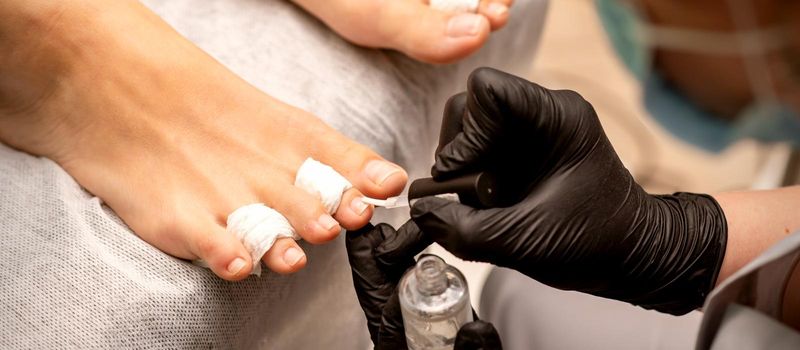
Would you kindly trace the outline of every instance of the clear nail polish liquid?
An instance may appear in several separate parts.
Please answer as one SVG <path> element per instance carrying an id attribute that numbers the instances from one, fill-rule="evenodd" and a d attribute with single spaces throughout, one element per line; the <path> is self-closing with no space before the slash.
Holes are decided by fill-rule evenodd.
<path id="1" fill-rule="evenodd" d="M 465 279 L 459 270 L 447 264 L 440 257 L 433 255 L 426 255 L 419 260 L 414 268 L 408 271 L 401 280 L 399 296 L 408 347 L 412 350 L 438 350 L 453 349 L 456 335 L 461 326 L 473 320 L 467 284 Z"/>

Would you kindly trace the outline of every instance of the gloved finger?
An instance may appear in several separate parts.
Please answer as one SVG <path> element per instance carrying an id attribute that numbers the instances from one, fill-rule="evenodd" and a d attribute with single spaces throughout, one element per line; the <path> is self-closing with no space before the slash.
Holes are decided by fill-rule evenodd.
<path id="1" fill-rule="evenodd" d="M 463 119 L 465 115 L 467 96 L 466 92 L 462 92 L 451 97 L 447 102 L 444 110 L 442 122 L 440 130 L 439 141 L 436 151 L 437 154 L 444 146 L 452 141 L 462 130 Z"/>
<path id="2" fill-rule="evenodd" d="M 383 223 L 376 226 L 368 225 L 361 229 L 354 231 L 347 231 L 346 236 L 346 247 L 356 293 L 367 320 L 369 331 L 374 343 L 376 343 L 381 321 L 384 305 L 394 291 L 399 278 L 393 276 L 389 278 L 384 272 L 375 258 L 375 249 L 383 243 L 387 235 L 393 235 L 396 231 L 389 225 Z"/>
<path id="3" fill-rule="evenodd" d="M 454 346 L 454 350 L 502 350 L 502 345 L 499 334 L 492 324 L 484 321 L 473 321 L 461 327 L 457 334 Z"/>
<path id="4" fill-rule="evenodd" d="M 399 289 L 395 289 L 394 293 L 390 297 L 384 307 L 381 325 L 379 333 L 378 341 L 374 343 L 376 350 L 395 350 L 408 348 L 406 340 L 404 327 L 399 298 Z"/>
<path id="5" fill-rule="evenodd" d="M 493 106 L 496 102 L 502 103 L 503 101 L 486 101 L 476 98 L 476 94 L 484 96 L 479 90 L 487 87 L 481 83 L 484 77 L 483 68 L 479 68 L 470 75 L 468 82 L 468 89 L 462 102 L 466 110 L 461 115 L 461 132 L 451 139 L 447 140 L 441 140 L 436 155 L 436 161 L 432 170 L 433 177 L 437 179 L 444 179 L 469 171 L 464 168 L 475 168 L 490 151 L 495 138 L 502 130 L 501 114 L 496 113 L 497 108 Z M 480 105 L 489 102 L 489 106 Z M 450 117 L 449 112 L 445 117 Z"/>
<path id="6" fill-rule="evenodd" d="M 547 134 L 547 128 L 554 125 L 550 122 L 561 114 L 560 105 L 553 98 L 550 90 L 521 78 L 490 68 L 478 68 L 469 76 L 466 104 L 467 112 L 463 120 L 462 133 L 440 149 L 436 156 L 436 162 L 432 170 L 434 178 L 446 178 L 450 172 L 464 173 L 463 168 L 473 167 L 490 157 L 503 156 L 507 153 L 497 149 L 505 142 L 519 138 L 534 138 Z M 543 132 L 531 134 L 532 130 L 540 130 Z"/>
<path id="7" fill-rule="evenodd" d="M 394 279 L 398 282 L 404 272 L 415 264 L 414 257 L 432 243 L 430 236 L 423 233 L 413 221 L 409 220 L 396 231 L 384 231 L 385 235 L 385 239 L 375 250 L 375 255 L 380 267 L 386 276 Z"/>
<path id="8" fill-rule="evenodd" d="M 453 254 L 463 259 L 472 260 L 478 260 L 479 252 L 485 248 L 480 241 L 480 237 L 488 236 L 479 231 L 475 235 L 474 232 L 481 229 L 472 223 L 481 216 L 479 210 L 453 201 L 435 197 L 426 197 L 418 200 L 411 208 L 411 218 L 419 227 L 422 231 L 431 236 L 432 239 Z"/>

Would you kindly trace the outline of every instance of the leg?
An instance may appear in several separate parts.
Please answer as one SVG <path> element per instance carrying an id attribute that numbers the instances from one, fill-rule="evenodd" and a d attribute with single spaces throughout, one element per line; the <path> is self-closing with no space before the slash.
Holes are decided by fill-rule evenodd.
<path id="1" fill-rule="evenodd" d="M 220 277 L 235 281 L 246 277 L 254 265 L 241 243 L 224 231 L 226 216 L 242 205 L 263 202 L 284 214 L 298 233 L 310 243 L 323 243 L 335 238 L 342 227 L 352 229 L 365 225 L 371 215 L 370 208 L 355 199 L 365 194 L 376 198 L 399 193 L 405 184 L 405 173 L 365 147 L 346 138 L 309 113 L 280 102 L 249 85 L 179 35 L 137 1 L 107 3 L 77 0 L 53 5 L 20 4 L 6 7 L 0 15 L 13 23 L 1 31 L 11 39 L 3 43 L 1 91 L 0 140 L 16 148 L 54 160 L 87 189 L 105 201 L 141 238 L 173 256 L 185 259 L 204 259 Z M 293 186 L 294 173 L 306 157 L 312 157 L 334 167 L 354 184 L 333 218 L 324 211 L 318 199 Z M 263 259 L 272 270 L 282 273 L 294 272 L 306 263 L 298 244 L 289 239 L 280 241 Z"/>
<path id="2" fill-rule="evenodd" d="M 353 292 L 342 239 L 320 246 L 301 244 L 309 259 L 305 270 L 287 277 L 269 273 L 235 283 L 227 283 L 207 271 L 168 256 L 136 237 L 108 207 L 82 189 L 58 164 L 0 147 L 0 196 L 5 204 L 0 207 L 0 237 L 0 252 L 11 252 L 9 259 L 0 259 L 5 274 L 0 277 L 0 305 L 0 346 L 44 348 L 72 344 L 113 348 L 150 345 L 157 348 L 312 349 L 324 348 L 361 349 L 369 347 L 362 316 Z M 143 2 L 201 48 L 251 84 L 275 98 L 313 113 L 344 135 L 375 150 L 380 156 L 398 163 L 418 177 L 428 174 L 445 98 L 462 90 L 468 73 L 477 66 L 490 65 L 522 75 L 530 65 L 546 7 L 544 1 L 518 0 L 505 29 L 492 36 L 481 50 L 457 64 L 437 67 L 422 64 L 397 53 L 354 48 L 294 5 L 278 0 L 147 0 Z"/>

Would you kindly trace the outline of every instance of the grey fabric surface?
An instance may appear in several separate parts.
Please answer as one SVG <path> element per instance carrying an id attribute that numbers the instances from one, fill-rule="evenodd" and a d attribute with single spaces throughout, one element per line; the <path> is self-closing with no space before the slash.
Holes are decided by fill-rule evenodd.
<path id="1" fill-rule="evenodd" d="M 505 350 L 557 350 L 610 349 L 619 350 L 692 349 L 696 338 L 702 314 L 696 311 L 684 316 L 678 317 L 636 307 L 626 303 L 576 292 L 558 290 L 535 281 L 515 271 L 496 267 L 488 277 L 481 296 L 481 317 L 493 323 L 499 331 Z"/>
<path id="2" fill-rule="evenodd" d="M 490 66 L 524 75 L 530 67 L 546 11 L 546 0 L 522 0 L 513 5 L 509 26 L 492 36 L 489 43 L 478 53 L 457 64 L 437 66 L 420 63 L 395 52 L 354 47 L 288 1 L 268 0 L 143 0 L 146 4 L 184 35 L 246 80 L 276 98 L 312 112 L 348 136 L 371 147 L 380 154 L 405 166 L 414 174 L 426 175 L 432 162 L 434 143 L 438 138 L 439 121 L 446 99 L 464 88 L 468 74 L 477 66 Z"/>
<path id="3" fill-rule="evenodd" d="M 51 161 L 24 154 L 0 145 L 0 344 L 0 348 L 41 348 L 258 349 L 365 349 L 369 345 L 362 315 L 353 291 L 342 238 L 323 246 L 304 245 L 310 259 L 306 270 L 287 277 L 269 273 L 237 283 L 224 282 L 205 269 L 168 256 L 137 238 L 112 212 Z M 508 27 L 494 36 L 483 51 L 456 65 L 431 66 L 415 62 L 393 52 L 363 49 L 348 44 L 289 2 L 276 0 L 146 0 L 146 4 L 194 42 L 252 84 L 282 100 L 311 111 L 342 132 L 408 168 L 413 177 L 427 173 L 438 130 L 439 117 L 446 98 L 463 88 L 467 74 L 478 65 L 489 65 L 521 74 L 530 66 L 546 10 L 545 0 L 517 0 Z"/>

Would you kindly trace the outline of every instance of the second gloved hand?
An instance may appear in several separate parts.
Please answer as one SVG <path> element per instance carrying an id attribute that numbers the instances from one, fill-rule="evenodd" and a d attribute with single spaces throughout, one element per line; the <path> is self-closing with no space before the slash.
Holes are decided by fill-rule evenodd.
<path id="1" fill-rule="evenodd" d="M 477 209 L 438 198 L 423 198 L 412 206 L 412 218 L 424 232 L 454 254 L 464 259 L 489 262 L 514 269 L 553 287 L 584 292 L 674 314 L 683 314 L 701 306 L 706 295 L 713 288 L 725 251 L 727 232 L 725 217 L 717 202 L 708 195 L 683 193 L 656 196 L 646 193 L 623 166 L 603 130 L 592 106 L 575 92 L 549 90 L 520 78 L 491 69 L 479 69 L 470 76 L 467 92 L 454 97 L 448 102 L 443 130 L 432 173 L 435 179 L 442 180 L 479 171 L 494 173 L 502 198 L 516 198 L 501 208 Z"/>
<path id="2" fill-rule="evenodd" d="M 398 284 L 402 276 L 407 270 L 415 265 L 414 257 L 431 243 L 430 238 L 422 233 L 413 222 L 408 222 L 397 230 L 386 224 L 380 224 L 376 226 L 369 225 L 357 231 L 348 231 L 346 235 L 346 246 L 353 277 L 354 286 L 361 306 L 365 314 L 371 338 L 376 350 L 403 350 L 408 349 L 400 305 Z M 491 324 L 479 320 L 464 324 L 457 333 L 454 346 L 454 350 L 503 350 L 498 333 Z"/>

